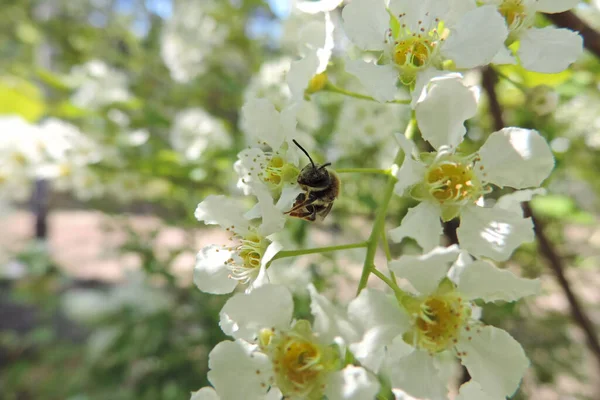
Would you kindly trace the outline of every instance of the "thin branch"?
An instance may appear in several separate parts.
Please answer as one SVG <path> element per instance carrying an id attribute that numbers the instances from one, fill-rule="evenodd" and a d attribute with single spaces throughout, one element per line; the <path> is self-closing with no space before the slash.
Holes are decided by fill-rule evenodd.
<path id="1" fill-rule="evenodd" d="M 544 232 L 544 228 L 545 224 L 536 216 L 533 213 L 528 202 L 523 204 L 523 208 L 526 216 L 531 216 L 534 226 L 538 246 L 542 255 L 547 259 L 549 266 L 555 275 L 558 282 L 568 300 L 573 317 L 584 333 L 589 346 L 596 358 L 600 367 L 600 345 L 595 328 L 590 320 L 572 289 L 570 284 L 564 272 L 564 266 L 561 258 L 556 251 L 555 247 L 549 240 Z"/>
<path id="2" fill-rule="evenodd" d="M 533 212 L 528 202 L 524 202 L 523 206 L 525 217 L 531 217 L 534 225 L 534 229 L 539 251 L 546 259 L 569 303 L 572 316 L 578 326 L 583 330 L 589 347 L 600 367 L 600 344 L 594 327 L 575 294 L 572 290 L 569 282 L 564 272 L 565 268 L 562 258 L 547 236 L 544 229 L 544 223 Z M 483 86 L 488 96 L 490 107 L 490 112 L 494 120 L 494 124 L 497 129 L 501 129 L 504 125 L 501 108 L 497 98 L 494 84 L 497 78 L 494 70 L 490 67 L 486 67 L 483 72 Z"/>
<path id="3" fill-rule="evenodd" d="M 545 14 L 546 17 L 555 25 L 559 27 L 566 28 L 576 31 L 583 37 L 585 48 L 596 56 L 600 58 L 600 33 L 595 30 L 571 11 L 567 11 L 562 13 L 550 14 Z"/>

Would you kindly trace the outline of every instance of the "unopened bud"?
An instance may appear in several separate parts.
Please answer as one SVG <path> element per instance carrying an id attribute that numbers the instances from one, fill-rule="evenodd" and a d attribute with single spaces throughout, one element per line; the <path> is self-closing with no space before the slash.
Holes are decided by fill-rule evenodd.
<path id="1" fill-rule="evenodd" d="M 309 82 L 308 86 L 306 90 L 306 93 L 311 94 L 319 91 L 323 89 L 327 82 L 328 78 L 327 79 L 327 74 L 324 72 L 314 76 Z"/>

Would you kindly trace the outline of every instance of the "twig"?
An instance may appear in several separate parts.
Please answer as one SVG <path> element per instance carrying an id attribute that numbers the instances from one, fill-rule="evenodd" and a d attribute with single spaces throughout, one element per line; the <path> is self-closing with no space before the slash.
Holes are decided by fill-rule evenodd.
<path id="1" fill-rule="evenodd" d="M 523 207 L 525 216 L 530 216 L 534 224 L 534 230 L 536 234 L 537 243 L 541 253 L 547 260 L 550 267 L 555 275 L 558 282 L 568 300 L 573 317 L 584 333 L 589 346 L 596 358 L 600 367 L 600 344 L 593 324 L 584 311 L 578 299 L 572 290 L 569 282 L 564 272 L 564 266 L 561 257 L 557 253 L 553 245 L 544 233 L 544 223 L 536 216 L 533 213 L 528 202 L 524 202 Z"/>
<path id="2" fill-rule="evenodd" d="M 569 282 L 564 272 L 565 268 L 562 257 L 558 253 L 555 247 L 551 242 L 545 233 L 544 224 L 533 212 L 528 202 L 523 202 L 523 209 L 526 217 L 531 217 L 534 225 L 534 229 L 539 251 L 546 259 L 569 303 L 572 315 L 576 323 L 583 331 L 587 340 L 589 347 L 600 367 L 600 343 L 596 334 L 596 331 L 591 321 L 585 312 L 578 299 L 572 290 Z M 490 107 L 490 112 L 494 120 L 494 125 L 497 129 L 501 129 L 504 125 L 501 108 L 497 98 L 494 84 L 496 80 L 496 75 L 494 70 L 490 67 L 486 67 L 483 72 L 483 86 L 488 96 Z"/>
<path id="3" fill-rule="evenodd" d="M 600 34 L 572 12 L 569 11 L 553 14 L 544 14 L 554 24 L 559 27 L 568 28 L 574 31 L 578 31 L 583 38 L 585 48 L 597 57 L 600 57 Z"/>

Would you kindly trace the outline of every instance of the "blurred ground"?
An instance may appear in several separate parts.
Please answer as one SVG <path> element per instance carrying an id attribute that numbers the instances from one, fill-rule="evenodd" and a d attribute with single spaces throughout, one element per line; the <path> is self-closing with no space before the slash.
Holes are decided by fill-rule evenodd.
<path id="1" fill-rule="evenodd" d="M 63 270 L 77 280 L 97 280 L 107 282 L 117 282 L 123 278 L 127 270 L 139 268 L 142 261 L 135 256 L 119 254 L 117 250 L 127 238 L 127 233 L 114 225 L 114 218 L 99 212 L 89 211 L 53 211 L 49 217 L 49 247 L 52 257 Z M 572 225 L 565 229 L 565 242 L 558 244 L 559 250 L 572 249 L 572 256 L 578 258 L 581 267 L 567 269 L 567 276 L 595 326 L 600 326 L 600 309 L 594 305 L 600 304 L 600 277 L 597 267 L 600 262 L 600 227 Z M 125 217 L 128 225 L 143 237 L 156 229 L 161 228 L 153 247 L 167 253 L 171 250 L 186 246 L 191 240 L 195 249 L 214 243 L 226 243 L 229 237 L 220 229 L 200 229 L 194 232 L 192 239 L 184 229 L 161 226 L 160 219 L 149 216 L 130 215 Z M 7 262 L 15 252 L 24 249 L 33 234 L 34 218 L 28 211 L 18 211 L 4 218 L 2 233 L 0 237 L 0 264 L 7 273 Z M 524 387 L 536 388 L 528 394 L 532 400 L 565 400 L 578 399 L 571 394 L 595 398 L 600 392 L 600 382 L 591 382 L 583 386 L 576 380 L 567 376 L 559 376 L 555 384 L 547 386 L 527 385 L 531 377 L 525 376 Z M 532 315 L 555 313 L 568 316 L 570 312 L 568 303 L 560 288 L 548 270 L 544 269 L 542 277 L 542 294 L 534 299 L 527 300 Z M 344 273 L 336 276 L 335 294 L 339 300 L 344 301 L 352 298 L 362 267 L 350 258 L 342 262 Z M 186 251 L 177 257 L 175 264 L 176 273 L 182 285 L 191 284 L 195 253 Z M 350 242 L 357 238 L 341 238 L 315 228 L 310 240 L 316 246 L 330 246 L 334 237 L 336 242 Z M 573 324 L 569 335 L 573 341 L 585 347 L 585 340 L 580 330 Z M 581 367 L 582 371 L 593 371 L 597 369 L 593 359 L 588 356 Z M 311 257 L 303 257 L 298 263 L 308 269 Z M 355 221 L 355 232 L 365 231 L 360 221 Z M 380 253 L 376 261 L 377 265 L 385 265 L 385 260 Z M 598 371 L 587 376 L 599 376 Z M 380 283 L 372 279 L 370 285 Z"/>

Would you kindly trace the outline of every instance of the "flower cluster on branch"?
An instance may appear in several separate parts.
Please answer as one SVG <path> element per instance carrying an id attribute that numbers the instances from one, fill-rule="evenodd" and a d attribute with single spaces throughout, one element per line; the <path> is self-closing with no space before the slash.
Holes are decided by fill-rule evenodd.
<path id="1" fill-rule="evenodd" d="M 233 294 L 221 311 L 219 326 L 232 339 L 219 343 L 210 353 L 208 381 L 213 385 L 192 394 L 192 399 L 356 399 L 395 398 L 447 399 L 457 359 L 467 370 L 471 379 L 458 386 L 458 400 L 499 400 L 514 395 L 530 363 L 520 344 L 508 332 L 481 322 L 479 306 L 492 301 L 512 302 L 539 292 L 539 280 L 521 278 L 493 263 L 507 260 L 519 246 L 534 239 L 533 221 L 522 214 L 521 203 L 546 192 L 540 187 L 554 169 L 554 154 L 543 135 L 532 129 L 509 127 L 487 134 L 483 145 L 476 150 L 464 144 L 468 121 L 476 116 L 480 105 L 479 86 L 473 78 L 481 66 L 515 64 L 533 72 L 556 73 L 566 69 L 582 52 L 582 38 L 573 30 L 536 26 L 536 12 L 555 13 L 573 8 L 578 1 L 538 0 L 353 0 L 336 12 L 342 0 L 298 1 L 293 16 L 305 21 L 295 34 L 297 60 L 285 65 L 285 79 L 278 79 L 276 95 L 253 84 L 242 109 L 240 126 L 249 144 L 234 163 L 239 198 L 217 195 L 206 197 L 197 207 L 195 217 L 206 224 L 217 224 L 231 234 L 231 243 L 210 245 L 199 251 L 193 280 L 201 291 L 216 294 L 231 293 L 240 284 L 246 291 Z M 302 218 L 308 224 L 321 222 L 344 196 L 344 181 L 350 174 L 381 175 L 385 177 L 370 234 L 364 242 L 318 248 L 287 248 L 284 234 L 290 218 Z M 345 251 L 357 248 L 367 249 L 356 297 L 344 307 L 333 303 L 309 283 L 312 320 L 296 319 L 292 284 L 270 277 L 271 266 L 302 255 Z M 346 97 L 332 142 L 340 144 L 340 150 L 362 154 L 373 168 L 336 168 L 328 163 L 319 163 L 318 140 L 307 135 L 307 107 L 322 95 Z M 408 199 L 414 204 L 395 228 L 386 231 L 385 222 L 389 204 L 395 195 Z M 422 254 L 391 257 L 387 237 L 396 243 L 412 237 Z M 458 245 L 442 247 L 443 222 L 458 220 Z M 387 266 L 375 265 L 375 256 L 381 241 L 388 259 Z M 367 152 L 372 144 L 392 151 L 381 159 Z M 387 290 L 366 288 L 370 274 L 382 281 Z M 288 262 L 287 269 L 299 268 Z"/>

